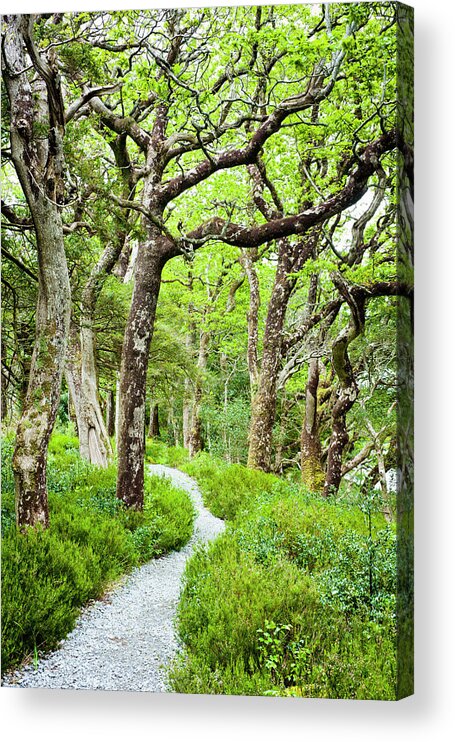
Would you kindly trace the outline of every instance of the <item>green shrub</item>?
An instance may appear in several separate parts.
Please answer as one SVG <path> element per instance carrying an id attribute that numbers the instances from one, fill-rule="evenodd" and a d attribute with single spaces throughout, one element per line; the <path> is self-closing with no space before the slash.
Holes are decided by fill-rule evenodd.
<path id="1" fill-rule="evenodd" d="M 245 696 L 270 695 L 275 693 L 270 691 L 272 684 L 271 678 L 261 670 L 257 670 L 253 667 L 245 667 L 244 662 L 240 659 L 230 662 L 222 668 L 211 669 L 204 660 L 194 655 L 180 655 L 174 662 L 169 671 L 169 680 L 172 690 L 179 693 L 240 695 Z"/>
<path id="2" fill-rule="evenodd" d="M 254 502 L 256 497 L 263 492 L 269 492 L 281 481 L 273 475 L 251 469 L 239 464 L 229 464 L 212 458 L 205 453 L 201 453 L 190 462 L 182 467 L 186 473 L 195 478 L 201 489 L 206 506 L 218 517 L 229 520 L 234 519 L 242 510 L 250 508 Z"/>
<path id="3" fill-rule="evenodd" d="M 19 663 L 36 648 L 52 649 L 65 634 L 73 628 L 79 605 L 96 594 L 96 589 L 100 584 L 100 571 L 91 548 L 80 548 L 75 544 L 62 541 L 57 534 L 47 531 L 30 529 L 25 536 L 12 529 L 2 541 L 2 671 Z"/>
<path id="4" fill-rule="evenodd" d="M 145 456 L 148 463 L 165 465 L 167 466 L 180 468 L 189 461 L 189 455 L 187 450 L 182 447 L 174 447 L 168 446 L 164 443 L 154 438 L 155 439 L 147 439 L 146 444 L 146 451 Z"/>
<path id="5" fill-rule="evenodd" d="M 314 594 L 307 577 L 287 561 L 276 562 L 268 569 L 257 563 L 246 553 L 239 548 L 234 532 L 230 531 L 222 536 L 208 549 L 200 549 L 188 563 L 179 614 L 180 635 L 190 649 L 203 654 L 211 667 L 234 660 L 240 656 L 246 662 L 258 658 L 257 631 L 267 618 L 282 622 L 297 615 L 302 604 L 303 596 L 308 595 L 308 610 Z"/>
<path id="6" fill-rule="evenodd" d="M 173 549 L 180 549 L 189 539 L 192 533 L 194 517 L 194 509 L 188 495 L 184 492 L 174 488 L 168 478 L 154 476 L 147 476 L 145 483 L 144 510 L 141 512 L 124 510 L 121 514 L 122 521 L 127 529 L 131 531 L 133 541 L 142 561 L 159 556 Z"/>
<path id="7" fill-rule="evenodd" d="M 79 441 L 77 436 L 55 431 L 49 442 L 48 453 L 51 455 L 59 455 L 70 452 L 79 452 Z"/>
<path id="8" fill-rule="evenodd" d="M 76 439 L 57 433 L 51 440 L 48 468 L 50 527 L 46 530 L 30 529 L 23 535 L 15 529 L 14 500 L 11 461 L 13 446 L 9 441 L 2 448 L 2 481 L 4 486 L 2 510 L 2 671 L 13 667 L 36 650 L 50 650 L 73 628 L 80 607 L 89 600 L 100 596 L 111 583 L 134 566 L 170 550 L 181 548 L 191 535 L 194 512 L 189 496 L 184 492 L 177 490 L 164 478 L 146 476 L 144 512 L 128 511 L 115 496 L 116 472 L 114 465 L 101 470 L 80 459 Z"/>
<path id="9" fill-rule="evenodd" d="M 194 475 L 201 484 L 207 503 L 216 514 L 232 518 L 227 531 L 208 548 L 200 549 L 187 564 L 184 587 L 178 612 L 178 631 L 186 649 L 170 670 L 171 687 L 180 692 L 291 695 L 312 697 L 393 699 L 396 693 L 396 632 L 395 628 L 396 568 L 396 548 L 394 531 L 381 514 L 346 503 L 326 501 L 282 480 L 211 460 L 206 456 L 199 456 L 184 469 Z"/>

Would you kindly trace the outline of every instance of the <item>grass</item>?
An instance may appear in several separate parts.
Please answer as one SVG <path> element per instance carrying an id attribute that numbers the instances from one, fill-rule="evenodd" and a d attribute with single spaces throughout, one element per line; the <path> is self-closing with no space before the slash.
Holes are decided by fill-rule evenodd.
<path id="1" fill-rule="evenodd" d="M 55 433 L 49 447 L 48 476 L 50 526 L 47 530 L 31 529 L 22 535 L 15 527 L 13 482 L 11 466 L 12 441 L 3 441 L 2 452 L 2 672 L 19 664 L 26 658 L 36 656 L 37 651 L 50 651 L 72 629 L 81 606 L 90 600 L 100 597 L 111 583 L 135 566 L 171 550 L 181 548 L 191 536 L 194 516 L 193 506 L 187 494 L 174 488 L 165 478 L 146 476 L 144 512 L 127 511 L 115 496 L 116 468 L 99 469 L 82 460 L 79 455 L 77 438 Z"/>

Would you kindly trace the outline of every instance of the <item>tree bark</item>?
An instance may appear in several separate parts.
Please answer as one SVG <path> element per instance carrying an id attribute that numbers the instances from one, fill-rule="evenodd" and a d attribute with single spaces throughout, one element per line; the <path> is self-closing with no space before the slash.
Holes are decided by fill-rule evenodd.
<path id="1" fill-rule="evenodd" d="M 38 295 L 36 313 L 36 333 L 27 392 L 17 431 L 13 463 L 16 493 L 16 524 L 21 528 L 40 524 L 45 528 L 49 523 L 46 480 L 46 463 L 48 443 L 57 415 L 70 319 L 70 287 L 64 245 L 60 205 L 63 201 L 63 152 L 64 112 L 57 69 L 38 54 L 33 41 L 33 16 L 5 16 L 6 28 L 2 51 L 3 73 L 11 111 L 11 152 L 14 165 L 34 223 L 38 256 Z M 25 48 L 37 73 L 32 87 L 24 70 L 30 65 Z"/>
<path id="2" fill-rule="evenodd" d="M 151 400 L 150 405 L 150 412 L 148 434 L 148 438 L 154 438 L 159 437 L 160 433 L 158 404 Z"/>
<path id="3" fill-rule="evenodd" d="M 281 347 L 284 323 L 288 302 L 294 285 L 288 279 L 285 262 L 282 257 L 279 261 L 267 313 L 263 343 L 263 351 L 257 391 L 252 401 L 249 437 L 248 467 L 269 471 L 271 466 L 272 441 L 273 427 L 275 419 L 277 379 L 281 362 Z"/>
<path id="4" fill-rule="evenodd" d="M 278 376 L 282 361 L 282 346 L 284 325 L 288 303 L 296 282 L 295 278 L 290 278 L 289 273 L 300 270 L 306 261 L 314 252 L 316 233 L 310 232 L 304 241 L 291 246 L 286 238 L 280 241 L 277 269 L 267 312 L 263 341 L 263 351 L 258 383 L 258 389 L 252 401 L 249 437 L 248 467 L 270 471 L 271 463 L 273 429 L 275 418 Z"/>
<path id="5" fill-rule="evenodd" d="M 109 389 L 108 392 L 106 404 L 106 428 L 109 438 L 112 438 L 115 434 L 115 398 L 113 389 Z"/>
<path id="6" fill-rule="evenodd" d="M 302 428 L 301 443 L 301 470 L 302 482 L 311 491 L 317 492 L 321 490 L 324 482 L 324 474 L 321 463 L 321 446 L 319 430 L 318 399 L 319 375 L 319 363 L 318 359 L 312 359 L 309 364 L 308 373 L 308 378 L 305 395 L 305 414 Z"/>
<path id="7" fill-rule="evenodd" d="M 191 458 L 203 449 L 202 424 L 200 416 L 201 404 L 204 386 L 204 376 L 207 364 L 209 337 L 209 333 L 201 330 L 197 366 L 197 374 L 191 416 L 191 424 L 188 442 L 188 447 Z"/>
<path id="8" fill-rule="evenodd" d="M 341 275 L 335 275 L 331 278 L 350 308 L 351 312 L 351 320 L 349 326 L 343 329 L 334 341 L 332 348 L 332 363 L 339 382 L 332 413 L 332 432 L 329 445 L 326 475 L 323 493 L 324 497 L 335 495 L 338 491 L 342 476 L 342 460 L 343 452 L 349 440 L 346 423 L 346 415 L 353 406 L 357 398 L 358 388 L 348 353 L 349 345 L 363 332 L 365 320 L 365 297 L 361 295 L 356 296 Z"/>
<path id="9" fill-rule="evenodd" d="M 259 373 L 258 354 L 257 350 L 258 344 L 258 326 L 260 302 L 260 294 L 258 277 L 254 265 L 255 260 L 258 258 L 258 251 L 256 247 L 249 250 L 242 250 L 240 258 L 240 262 L 246 274 L 249 286 L 249 307 L 247 319 L 248 327 L 248 336 L 247 359 L 248 368 L 250 383 L 250 389 L 251 397 L 253 400 L 257 392 Z"/>
<path id="10" fill-rule="evenodd" d="M 136 264 L 135 279 L 132 301 L 124 338 L 120 376 L 120 406 L 118 444 L 118 466 L 117 497 L 129 507 L 142 510 L 143 505 L 146 381 L 150 344 L 152 339 L 157 303 L 160 287 L 162 270 L 169 256 L 158 229 L 147 220 L 143 225 L 147 237 L 139 246 Z"/>
<path id="11" fill-rule="evenodd" d="M 80 334 L 76 331 L 71 333 L 66 366 L 66 378 L 75 411 L 81 457 L 89 461 L 93 464 L 104 468 L 108 465 L 112 452 L 111 445 L 101 409 L 98 392 L 93 331 L 92 326 L 87 324 L 80 329 Z"/>

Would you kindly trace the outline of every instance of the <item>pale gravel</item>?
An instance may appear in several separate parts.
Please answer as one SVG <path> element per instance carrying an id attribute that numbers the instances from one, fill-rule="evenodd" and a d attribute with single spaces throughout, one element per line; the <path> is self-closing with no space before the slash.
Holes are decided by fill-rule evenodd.
<path id="1" fill-rule="evenodd" d="M 166 682 L 167 668 L 179 649 L 179 645 L 174 624 L 185 564 L 198 543 L 212 541 L 224 528 L 223 521 L 215 517 L 204 507 L 199 489 L 189 476 L 175 469 L 160 465 L 149 465 L 149 472 L 170 478 L 175 486 L 189 493 L 197 513 L 192 538 L 182 550 L 151 561 L 136 569 L 100 601 L 96 601 L 83 609 L 72 632 L 61 643 L 59 648 L 39 661 L 36 669 L 32 663 L 3 678 L 2 685 L 31 688 L 79 689 L 164 692 L 169 690 Z"/>

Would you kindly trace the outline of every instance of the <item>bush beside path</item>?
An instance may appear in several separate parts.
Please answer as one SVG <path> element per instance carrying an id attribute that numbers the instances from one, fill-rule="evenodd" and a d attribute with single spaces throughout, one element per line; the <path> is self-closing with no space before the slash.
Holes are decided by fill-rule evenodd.
<path id="1" fill-rule="evenodd" d="M 166 691 L 166 668 L 176 653 L 178 644 L 174 628 L 174 621 L 185 564 L 198 542 L 206 543 L 215 538 L 224 528 L 224 524 L 204 507 L 199 490 L 191 478 L 182 472 L 160 465 L 149 465 L 150 474 L 168 477 L 173 486 L 186 491 L 190 496 L 196 511 L 193 536 L 183 549 L 151 561 L 136 569 L 102 600 L 94 602 L 83 610 L 74 629 L 57 650 L 38 662 L 33 662 L 4 678 L 3 685 L 7 686 L 140 691 Z"/>

